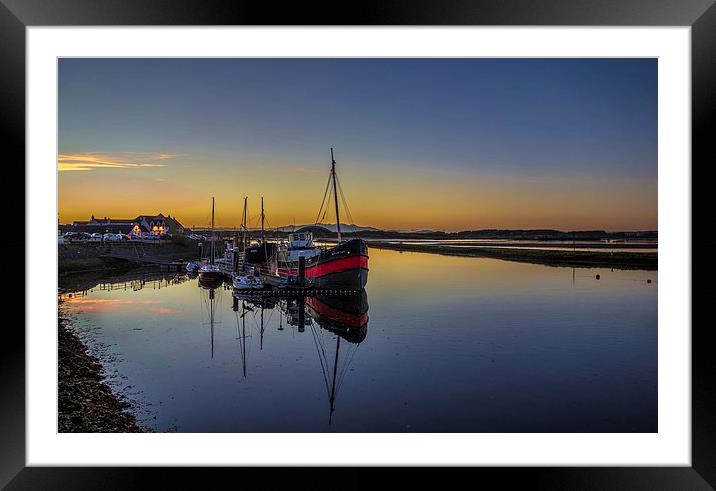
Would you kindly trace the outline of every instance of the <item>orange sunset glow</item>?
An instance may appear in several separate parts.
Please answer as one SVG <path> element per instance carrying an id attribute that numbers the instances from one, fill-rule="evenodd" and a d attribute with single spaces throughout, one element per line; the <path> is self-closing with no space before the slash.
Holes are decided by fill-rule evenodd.
<path id="1" fill-rule="evenodd" d="M 204 227 L 210 223 L 211 197 L 216 197 L 216 225 L 236 228 L 241 222 L 244 195 L 249 197 L 249 226 L 259 224 L 260 198 L 264 197 L 268 228 L 316 222 L 330 167 L 330 147 L 335 147 L 338 175 L 349 207 L 340 221 L 387 230 L 474 230 L 488 228 L 550 228 L 564 230 L 657 230 L 656 65 L 648 60 L 562 60 L 413 60 L 86 60 L 62 60 L 60 67 L 60 149 L 57 163 L 60 224 L 89 219 L 90 215 L 123 218 L 162 213 L 176 217 L 186 227 Z M 336 222 L 332 210 L 323 222 Z"/>

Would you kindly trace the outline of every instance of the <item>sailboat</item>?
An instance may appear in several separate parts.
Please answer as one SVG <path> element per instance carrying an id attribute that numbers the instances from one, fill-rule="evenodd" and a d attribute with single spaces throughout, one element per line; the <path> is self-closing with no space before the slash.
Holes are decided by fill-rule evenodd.
<path id="1" fill-rule="evenodd" d="M 214 218 L 214 212 L 215 204 L 214 197 L 212 197 L 211 233 L 210 242 L 211 240 L 209 259 L 208 263 L 202 264 L 199 268 L 198 275 L 199 273 L 199 283 L 208 286 L 219 286 L 223 281 L 223 276 L 219 267 L 214 264 L 215 256 Z"/>
<path id="2" fill-rule="evenodd" d="M 264 273 L 268 273 L 271 271 L 270 264 L 272 259 L 276 257 L 277 244 L 274 242 L 267 242 L 265 235 L 265 221 L 264 200 L 262 196 L 261 201 L 261 234 L 258 244 L 248 245 L 245 250 L 245 263 L 252 265 Z"/>
<path id="3" fill-rule="evenodd" d="M 263 288 L 263 283 L 259 274 L 255 266 L 246 264 L 246 252 L 248 244 L 247 230 L 247 199 L 245 196 L 243 215 L 241 227 L 243 232 L 240 260 L 240 264 L 236 265 L 236 273 L 232 282 L 234 290 L 246 290 Z M 262 217 L 263 219 L 263 210 Z"/>
<path id="4" fill-rule="evenodd" d="M 368 244 L 362 239 L 358 238 L 342 241 L 338 197 L 339 191 L 343 197 L 337 179 L 335 158 L 331 147 L 331 167 L 329 179 L 318 216 L 321 216 L 328 192 L 330 188 L 334 202 L 338 244 L 328 248 L 314 246 L 312 234 L 308 232 L 290 234 L 288 243 L 277 251 L 277 273 L 289 284 L 298 282 L 300 274 L 299 268 L 302 261 L 305 265 L 305 286 L 323 289 L 343 289 L 359 291 L 365 287 L 368 279 Z"/>

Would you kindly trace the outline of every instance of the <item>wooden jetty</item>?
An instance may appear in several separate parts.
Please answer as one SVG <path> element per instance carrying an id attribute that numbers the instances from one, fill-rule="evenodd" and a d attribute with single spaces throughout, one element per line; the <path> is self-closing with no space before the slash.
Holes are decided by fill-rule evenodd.
<path id="1" fill-rule="evenodd" d="M 234 289 L 232 293 L 236 296 L 249 297 L 293 297 L 314 296 L 318 295 L 325 296 L 354 295 L 360 293 L 360 290 L 335 289 L 302 288 L 290 287 L 282 287 L 278 288 L 273 288 L 251 289 L 240 290 Z"/>

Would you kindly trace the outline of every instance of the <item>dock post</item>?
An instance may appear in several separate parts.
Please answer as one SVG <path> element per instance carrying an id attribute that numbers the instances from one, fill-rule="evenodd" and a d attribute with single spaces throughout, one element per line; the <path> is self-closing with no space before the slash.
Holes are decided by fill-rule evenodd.
<path id="1" fill-rule="evenodd" d="M 299 257 L 298 278 L 298 283 L 301 287 L 305 286 L 305 257 L 301 256 Z"/>
<path id="2" fill-rule="evenodd" d="M 297 300 L 298 306 L 298 332 L 305 332 L 305 296 L 301 294 Z"/>

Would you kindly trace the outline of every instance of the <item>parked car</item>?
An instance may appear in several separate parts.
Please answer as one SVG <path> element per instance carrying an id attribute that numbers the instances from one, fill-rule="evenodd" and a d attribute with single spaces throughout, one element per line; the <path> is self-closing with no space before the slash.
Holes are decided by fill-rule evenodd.
<path id="1" fill-rule="evenodd" d="M 87 239 L 91 242 L 100 242 L 104 239 L 103 238 L 102 234 L 98 233 L 91 233 L 89 239 Z"/>
<path id="2" fill-rule="evenodd" d="M 107 233 L 102 236 L 103 241 L 121 241 L 123 236 L 122 234 L 108 233 Z"/>

